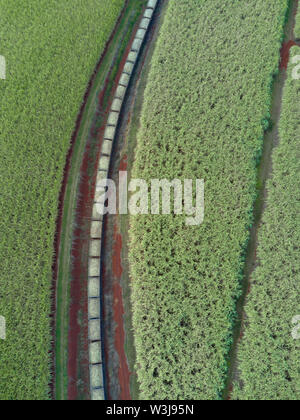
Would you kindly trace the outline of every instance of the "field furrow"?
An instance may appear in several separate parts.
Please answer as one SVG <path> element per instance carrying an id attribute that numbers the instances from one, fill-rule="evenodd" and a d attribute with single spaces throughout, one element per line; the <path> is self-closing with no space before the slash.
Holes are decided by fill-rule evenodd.
<path id="1" fill-rule="evenodd" d="M 279 125 L 279 145 L 275 149 L 273 155 L 273 174 L 267 184 L 268 197 L 258 237 L 257 267 L 252 276 L 250 289 L 245 310 L 244 332 L 238 352 L 239 376 L 234 388 L 233 398 L 247 400 L 299 400 L 300 392 L 299 350 L 300 350 L 298 327 L 300 319 L 300 269 L 299 254 L 300 232 L 300 195 L 297 187 L 300 181 L 300 79 L 295 79 L 296 72 L 295 57 L 300 58 L 300 47 L 291 47 L 290 60 L 287 72 L 288 75 L 283 94 L 282 109 Z"/>

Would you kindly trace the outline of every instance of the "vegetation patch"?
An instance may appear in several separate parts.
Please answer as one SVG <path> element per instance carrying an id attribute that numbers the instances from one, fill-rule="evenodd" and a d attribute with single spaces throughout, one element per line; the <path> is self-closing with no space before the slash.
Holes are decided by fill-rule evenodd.
<path id="1" fill-rule="evenodd" d="M 296 40 L 300 40 L 300 7 L 298 4 L 298 11 L 296 17 L 295 27 L 294 32 Z"/>
<path id="2" fill-rule="evenodd" d="M 49 397 L 51 332 L 50 327 L 52 265 L 53 259 L 53 246 L 59 196 L 66 156 L 77 116 L 88 82 L 124 4 L 124 0 L 75 0 L 71 2 L 42 0 L 31 0 L 29 9 L 24 7 L 24 2 L 20 0 L 13 1 L 1 0 L 0 30 L 1 54 L 6 57 L 7 69 L 6 80 L 0 82 L 0 175 L 1 183 L 0 206 L 1 217 L 0 224 L 1 237 L 0 244 L 1 275 L 0 282 L 0 314 L 7 319 L 7 339 L 0 342 L 0 399 L 44 399 Z"/>
<path id="3" fill-rule="evenodd" d="M 273 174 L 267 185 L 268 193 L 267 204 L 259 234 L 259 245 L 257 253 L 258 266 L 252 276 L 251 287 L 246 307 L 245 330 L 238 354 L 240 378 L 234 389 L 233 398 L 247 400 L 299 400 L 300 395 L 299 384 L 299 359 L 300 341 L 292 334 L 295 327 L 293 321 L 300 313 L 300 262 L 299 258 L 300 228 L 299 207 L 300 195 L 298 187 L 300 183 L 300 80 L 294 80 L 295 65 L 292 58 L 300 54 L 300 47 L 292 47 L 288 70 L 288 78 L 284 88 L 281 116 L 279 126 L 280 143 L 273 153 Z"/>
<path id="4" fill-rule="evenodd" d="M 236 316 L 236 301 L 240 295 L 244 263 L 250 228 L 253 222 L 253 207 L 257 192 L 257 166 L 261 157 L 264 132 L 269 127 L 272 80 L 277 70 L 288 0 L 255 0 L 229 1 L 170 0 L 151 64 L 144 100 L 132 177 L 149 181 L 154 178 L 205 179 L 205 222 L 199 227 L 187 227 L 183 216 L 131 216 L 130 243 L 130 265 L 132 281 L 133 320 L 137 357 L 137 370 L 142 399 L 221 399 L 226 377 L 228 352 L 232 343 L 233 324 Z"/>

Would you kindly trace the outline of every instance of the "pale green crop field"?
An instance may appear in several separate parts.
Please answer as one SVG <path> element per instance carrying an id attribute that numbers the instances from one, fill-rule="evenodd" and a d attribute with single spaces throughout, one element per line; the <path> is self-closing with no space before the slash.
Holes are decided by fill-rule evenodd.
<path id="1" fill-rule="evenodd" d="M 7 66 L 6 80 L 0 80 L 0 182 L 1 186 L 0 201 L 0 264 L 1 268 L 0 287 L 0 314 L 7 319 L 7 339 L 0 342 L 0 399 L 46 399 L 49 394 L 51 334 L 50 327 L 50 293 L 58 199 L 62 181 L 64 167 L 72 133 L 87 85 L 124 4 L 124 0 L 75 0 L 71 1 L 57 0 L 0 0 L 0 55 L 5 57 Z"/>
<path id="2" fill-rule="evenodd" d="M 298 10 L 296 17 L 295 28 L 294 32 L 295 34 L 295 38 L 299 40 L 300 40 L 300 10 Z"/>
<path id="3" fill-rule="evenodd" d="M 245 310 L 246 316 L 245 332 L 238 354 L 241 385 L 235 384 L 234 397 L 239 399 L 300 400 L 300 379 L 299 360 L 300 342 L 293 337 L 293 329 L 297 328 L 293 323 L 293 319 L 300 314 L 300 261 L 299 257 L 300 231 L 300 113 L 300 81 L 293 78 L 294 65 L 292 57 L 300 56 L 300 47 L 292 47 L 288 70 L 288 76 L 284 89 L 281 118 L 279 125 L 280 142 L 273 154 L 273 174 L 268 183 L 268 194 L 267 205 L 259 235 L 259 245 L 257 256 L 259 265 L 252 276 L 252 283 Z"/>
<path id="4" fill-rule="evenodd" d="M 175 217 L 151 215 L 131 217 L 130 253 L 133 317 L 137 355 L 136 364 L 142 399 L 220 399 L 225 386 L 228 353 L 231 346 L 234 321 L 236 317 L 236 302 L 240 294 L 246 248 L 253 219 L 253 207 L 256 196 L 257 166 L 261 155 L 264 132 L 269 126 L 272 78 L 278 70 L 279 54 L 288 4 L 288 0 L 244 0 L 238 1 L 170 0 L 156 46 L 144 98 L 133 173 L 133 178 L 152 179 L 205 179 L 205 222 L 199 227 L 186 226 L 184 216 Z"/>

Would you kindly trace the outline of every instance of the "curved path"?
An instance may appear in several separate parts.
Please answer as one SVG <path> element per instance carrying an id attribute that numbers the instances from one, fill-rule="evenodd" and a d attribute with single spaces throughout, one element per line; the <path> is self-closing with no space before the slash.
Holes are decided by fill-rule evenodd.
<path id="1" fill-rule="evenodd" d="M 92 213 L 94 190 L 99 158 L 107 116 L 110 106 L 111 93 L 114 89 L 116 76 L 125 53 L 131 43 L 132 35 L 135 31 L 146 4 L 146 0 L 125 0 L 124 6 L 109 40 L 90 80 L 76 123 L 66 164 L 64 177 L 60 197 L 60 202 L 55 241 L 55 251 L 56 257 L 53 264 L 53 321 L 54 344 L 55 350 L 53 357 L 53 370 L 55 374 L 52 385 L 53 397 L 60 400 L 90 399 L 89 374 L 88 321 L 88 263 L 90 228 Z"/>
<path id="2" fill-rule="evenodd" d="M 88 276 L 88 296 L 89 352 L 90 380 L 91 396 L 92 400 L 102 400 L 106 398 L 107 394 L 105 390 L 104 371 L 104 347 L 102 339 L 104 335 L 102 331 L 101 324 L 103 310 L 102 309 L 101 254 L 103 244 L 102 237 L 104 219 L 103 219 L 105 196 L 105 189 L 102 182 L 108 178 L 114 140 L 122 109 L 124 99 L 133 73 L 148 29 L 158 2 L 158 0 L 149 0 L 144 14 L 132 43 L 122 70 L 114 96 L 107 122 L 104 135 L 99 162 L 94 201 L 90 238 Z M 126 363 L 125 352 L 121 362 Z M 119 333 L 121 336 L 121 329 Z"/>

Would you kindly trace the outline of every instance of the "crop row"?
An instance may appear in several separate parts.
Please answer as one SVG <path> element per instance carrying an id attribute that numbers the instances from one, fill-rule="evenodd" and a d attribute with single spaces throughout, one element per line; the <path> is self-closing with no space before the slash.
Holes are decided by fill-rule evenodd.
<path id="1" fill-rule="evenodd" d="M 256 196 L 257 164 L 261 156 L 264 131 L 269 126 L 272 78 L 278 68 L 279 54 L 288 4 L 288 0 L 230 0 L 226 1 L 170 0 L 156 46 L 145 92 L 133 171 L 133 178 L 152 179 L 205 179 L 205 219 L 203 225 L 196 227 L 185 226 L 185 216 L 147 215 L 131 216 L 130 241 L 130 260 L 132 292 L 133 320 L 137 357 L 136 367 L 143 399 L 221 399 L 226 377 L 228 353 L 232 343 L 233 326 L 236 315 L 236 302 L 240 294 L 246 247 L 253 218 L 253 206 Z"/>
<path id="2" fill-rule="evenodd" d="M 281 119 L 279 125 L 280 142 L 273 154 L 273 174 L 267 185 L 268 193 L 267 204 L 259 234 L 259 245 L 257 253 L 258 265 L 252 277 L 251 288 L 246 307 L 245 330 L 238 356 L 241 383 L 236 384 L 234 398 L 243 399 L 276 400 L 300 400 L 300 379 L 299 362 L 300 340 L 293 333 L 295 317 L 300 316 L 300 261 L 299 257 L 300 247 L 300 219 L 299 214 L 300 190 L 300 81 L 293 78 L 295 65 L 292 61 L 294 56 L 300 55 L 300 47 L 292 47 L 288 73 L 288 77 L 284 90 Z"/>
<path id="3" fill-rule="evenodd" d="M 127 89 L 129 85 L 135 66 L 158 0 L 149 0 L 135 37 L 133 41 L 125 63 L 122 72 L 112 103 L 104 135 L 99 162 L 98 172 L 94 202 L 90 238 L 89 267 L 88 291 L 89 301 L 88 309 L 89 325 L 89 351 L 91 400 L 103 400 L 105 397 L 103 375 L 103 362 L 101 334 L 101 254 L 104 206 L 106 199 L 106 190 L 105 185 L 108 178 L 112 150 L 120 115 Z"/>
<path id="4" fill-rule="evenodd" d="M 298 6 L 298 10 L 296 16 L 295 28 L 294 31 L 296 40 L 300 40 L 300 6 Z"/>
<path id="5" fill-rule="evenodd" d="M 72 133 L 88 82 L 124 4 L 124 0 L 75 0 L 71 2 L 64 1 L 32 0 L 27 8 L 23 1 L 2 0 L 0 18 L 0 54 L 5 57 L 7 66 L 6 80 L 0 80 L 0 213 L 0 264 L 1 268 L 0 287 L 0 314 L 6 318 L 7 328 L 7 339 L 0 342 L 0 399 L 44 399 L 49 397 L 50 368 L 51 326 L 50 320 L 53 248 L 59 196 L 65 163 Z"/>

